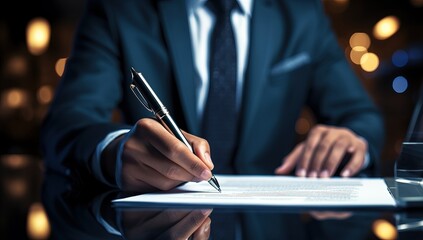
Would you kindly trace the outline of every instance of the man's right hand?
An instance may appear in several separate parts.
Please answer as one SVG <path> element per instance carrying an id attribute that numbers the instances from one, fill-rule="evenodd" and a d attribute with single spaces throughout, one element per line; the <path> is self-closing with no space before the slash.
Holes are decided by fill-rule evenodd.
<path id="1" fill-rule="evenodd" d="M 114 182 L 116 175 L 120 176 L 121 186 L 122 190 L 142 192 L 147 192 L 157 190 L 169 190 L 184 182 L 209 180 L 212 176 L 211 170 L 214 167 L 210 157 L 210 147 L 206 140 L 184 132 L 184 134 L 194 151 L 193 153 L 179 140 L 154 119 L 145 118 L 139 120 L 130 132 L 128 132 L 129 136 L 122 135 L 109 144 L 103 152 L 102 157 L 102 168 L 105 173 L 106 177 Z M 122 166 L 120 173 L 116 173 L 116 158 L 118 150 L 121 145 L 124 148 L 121 156 Z"/>

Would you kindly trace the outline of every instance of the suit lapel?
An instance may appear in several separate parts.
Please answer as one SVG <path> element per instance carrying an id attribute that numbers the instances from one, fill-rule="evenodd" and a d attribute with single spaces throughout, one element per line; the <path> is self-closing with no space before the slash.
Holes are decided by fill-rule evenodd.
<path id="1" fill-rule="evenodd" d="M 192 56 L 192 47 L 188 20 L 185 3 L 183 0 L 159 1 L 159 9 L 163 26 L 166 41 L 170 49 L 170 53 L 174 68 L 177 88 L 181 101 L 183 111 L 190 133 L 198 135 L 199 133 L 199 124 L 196 112 L 195 81 L 195 71 Z"/>
<path id="2" fill-rule="evenodd" d="M 263 93 L 262 89 L 266 81 L 271 59 L 270 58 L 273 45 L 271 41 L 272 37 L 272 25 L 275 12 L 272 1 L 268 0 L 255 0 L 253 8 L 252 17 L 250 25 L 250 35 L 249 58 L 245 77 L 245 81 L 242 112 L 243 114 L 241 117 L 242 121 L 240 133 L 240 144 L 238 149 L 238 153 L 244 152 L 246 148 L 250 147 L 248 141 L 248 133 L 254 129 L 254 118 L 259 106 L 259 99 L 266 96 L 261 96 Z"/>

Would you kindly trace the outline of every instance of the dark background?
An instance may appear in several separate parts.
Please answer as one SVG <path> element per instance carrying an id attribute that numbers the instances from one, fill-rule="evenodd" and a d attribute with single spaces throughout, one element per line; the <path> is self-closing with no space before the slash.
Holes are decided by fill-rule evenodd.
<path id="1" fill-rule="evenodd" d="M 69 55 L 75 28 L 82 11 L 84 0 L 67 0 L 19 1 L 1 2 L 0 11 L 0 181 L 0 239 L 22 239 L 33 238 L 27 229 L 28 217 L 34 213 L 43 213 L 42 206 L 36 204 L 40 201 L 39 192 L 43 169 L 38 137 L 40 124 L 48 108 L 54 90 L 60 80 L 60 76 L 55 69 L 57 61 L 65 58 Z M 423 0 L 322 0 L 340 44 L 345 51 L 348 60 L 350 51 L 349 40 L 354 32 L 363 32 L 369 35 L 371 42 L 368 51 L 377 54 L 381 63 L 375 71 L 369 73 L 350 61 L 351 65 L 361 80 L 383 115 L 385 123 L 386 139 L 382 154 L 381 176 L 392 176 L 394 163 L 401 149 L 401 143 L 405 138 L 407 128 L 423 77 Z M 26 29 L 29 21 L 37 17 L 42 17 L 49 22 L 51 29 L 50 41 L 47 50 L 38 56 L 29 53 L 26 41 Z M 394 14 L 400 21 L 399 31 L 385 40 L 377 40 L 372 33 L 375 24 L 381 19 Z M 313 125 L 313 118 L 306 108 L 297 128 L 299 139 L 305 138 L 308 129 Z M 407 81 L 408 86 L 404 92 L 398 93 L 393 90 L 393 80 L 402 75 Z M 398 67 L 393 64 L 392 58 L 399 50 L 406 54 L 407 60 L 404 66 Z"/>

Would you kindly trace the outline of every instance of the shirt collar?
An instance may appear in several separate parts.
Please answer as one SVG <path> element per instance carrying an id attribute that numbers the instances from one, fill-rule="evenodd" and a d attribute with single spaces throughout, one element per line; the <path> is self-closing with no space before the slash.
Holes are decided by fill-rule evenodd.
<path id="1" fill-rule="evenodd" d="M 243 13 L 251 17 L 253 2 L 253 0 L 238 0 L 238 4 L 239 4 L 241 9 Z"/>

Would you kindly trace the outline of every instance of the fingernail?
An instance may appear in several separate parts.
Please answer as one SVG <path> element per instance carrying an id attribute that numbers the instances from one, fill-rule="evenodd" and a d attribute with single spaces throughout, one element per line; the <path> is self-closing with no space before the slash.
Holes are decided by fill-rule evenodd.
<path id="1" fill-rule="evenodd" d="M 320 177 L 323 178 L 328 178 L 329 176 L 329 172 L 327 170 L 323 170 L 320 174 Z"/>
<path id="2" fill-rule="evenodd" d="M 204 180 L 209 180 L 212 176 L 211 171 L 209 170 L 205 170 L 201 173 L 200 177 Z"/>
<path id="3" fill-rule="evenodd" d="M 201 213 L 205 216 L 211 215 L 210 214 L 212 211 L 212 209 L 201 209 Z"/>
<path id="4" fill-rule="evenodd" d="M 213 169 L 214 167 L 214 165 L 212 161 L 209 153 L 207 151 L 204 155 L 206 160 L 212 167 Z"/>
<path id="5" fill-rule="evenodd" d="M 310 172 L 308 176 L 311 178 L 316 178 L 317 176 L 317 172 L 315 171 L 311 171 L 313 172 Z"/>
<path id="6" fill-rule="evenodd" d="M 306 177 L 306 173 L 305 169 L 299 169 L 297 172 L 297 176 L 302 177 Z"/>
<path id="7" fill-rule="evenodd" d="M 349 177 L 351 175 L 351 171 L 348 169 L 344 171 L 341 173 L 342 178 L 343 177 Z"/>

